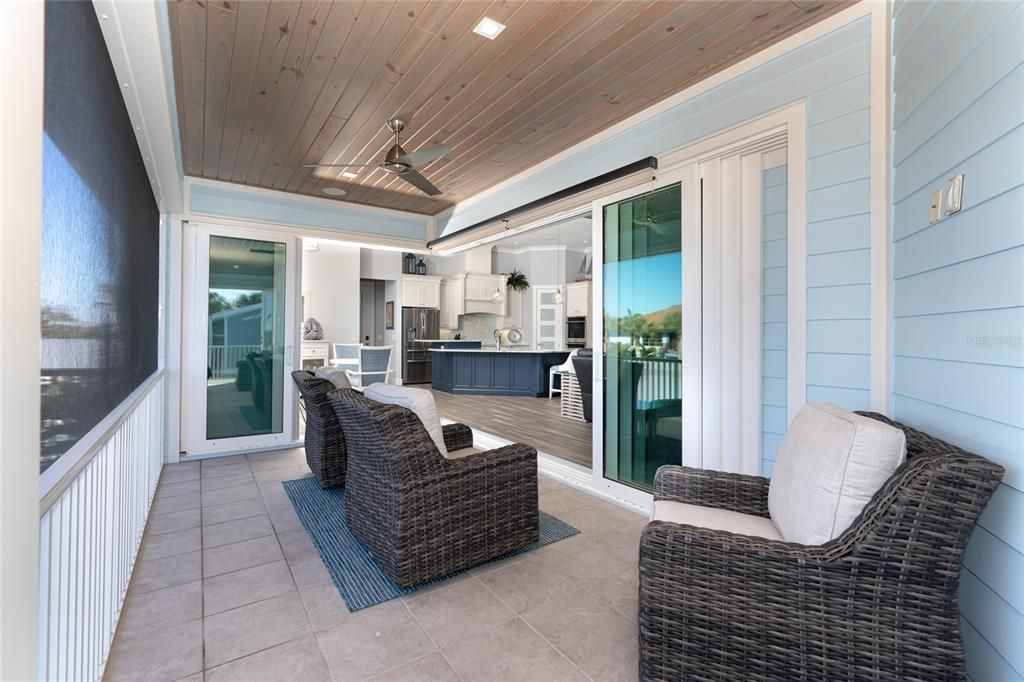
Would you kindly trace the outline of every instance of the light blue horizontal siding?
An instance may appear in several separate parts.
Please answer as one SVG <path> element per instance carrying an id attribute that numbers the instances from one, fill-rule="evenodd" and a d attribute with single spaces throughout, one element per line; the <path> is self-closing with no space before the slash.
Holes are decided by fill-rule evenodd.
<path id="1" fill-rule="evenodd" d="M 910 275 L 969 260 L 990 254 L 1011 249 L 1021 244 L 1021 224 L 1007 221 L 1005 217 L 1011 215 L 1024 216 L 1024 187 L 1019 187 L 950 217 L 896 242 L 894 249 L 894 277 L 900 279 Z"/>
<path id="2" fill-rule="evenodd" d="M 807 293 L 807 314 L 808 320 L 842 319 L 870 319 L 870 287 L 868 283 L 862 284 L 819 287 L 809 287 Z"/>
<path id="3" fill-rule="evenodd" d="M 870 401 L 870 391 L 866 389 L 861 389 L 814 385 L 808 382 L 806 393 L 807 402 L 822 402 L 836 404 L 850 410 L 869 410 L 871 406 Z"/>
<path id="4" fill-rule="evenodd" d="M 340 202 L 313 202 L 298 196 L 292 197 L 257 193 L 240 188 L 217 186 L 193 185 L 190 194 L 190 210 L 196 213 L 218 215 L 274 223 L 307 226 L 342 231 L 420 240 L 426 240 L 428 217 L 396 212 L 383 212 Z"/>
<path id="5" fill-rule="evenodd" d="M 807 255 L 815 255 L 861 249 L 868 249 L 870 245 L 870 213 L 865 213 L 833 219 L 807 223 Z"/>
<path id="6" fill-rule="evenodd" d="M 870 284 L 870 253 L 866 248 L 857 250 L 808 256 L 807 261 L 807 287 L 823 287 L 856 284 Z"/>
<path id="7" fill-rule="evenodd" d="M 807 161 L 808 175 L 812 179 L 808 189 L 812 190 L 845 183 L 868 177 L 870 168 L 870 146 L 868 142 L 812 158 Z"/>
<path id="8" fill-rule="evenodd" d="M 894 20 L 893 238 L 893 413 L 896 418 L 1002 464 L 1007 473 L 974 529 L 963 563 L 960 598 L 969 675 L 975 680 L 1024 680 L 1024 442 L 1024 186 L 1024 4 L 1017 2 L 924 2 L 906 2 Z M 930 195 L 952 175 L 965 174 L 962 212 L 929 225 Z"/>
<path id="9" fill-rule="evenodd" d="M 806 340 L 807 352 L 814 353 L 868 354 L 870 350 L 870 320 L 808 320 L 806 329 L 807 335 Z"/>
<path id="10" fill-rule="evenodd" d="M 971 452 L 982 453 L 991 460 L 1003 465 L 1007 470 L 1002 483 L 1020 490 L 1024 490 L 1024 462 L 1020 456 L 1024 449 L 1024 429 L 993 421 L 968 412 L 964 412 L 898 393 L 893 398 L 893 412 L 902 420 L 928 433 L 958 445 Z"/>

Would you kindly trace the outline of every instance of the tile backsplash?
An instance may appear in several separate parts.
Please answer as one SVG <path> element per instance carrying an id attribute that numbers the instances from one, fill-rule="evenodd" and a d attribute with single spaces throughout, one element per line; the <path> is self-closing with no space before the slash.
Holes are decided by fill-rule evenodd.
<path id="1" fill-rule="evenodd" d="M 504 318 L 489 313 L 471 313 L 459 316 L 459 328 L 457 332 L 461 334 L 461 338 L 469 340 L 480 340 L 486 344 L 494 340 L 493 332 L 503 324 Z"/>

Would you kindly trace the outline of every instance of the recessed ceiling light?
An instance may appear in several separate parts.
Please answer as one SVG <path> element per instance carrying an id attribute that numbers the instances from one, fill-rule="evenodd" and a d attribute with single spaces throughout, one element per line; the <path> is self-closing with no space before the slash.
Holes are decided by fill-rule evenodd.
<path id="1" fill-rule="evenodd" d="M 344 189 L 337 187 L 326 187 L 322 189 L 322 193 L 332 196 L 343 196 L 347 193 Z"/>
<path id="2" fill-rule="evenodd" d="M 354 178 L 358 177 L 358 174 L 354 172 L 348 171 L 344 171 L 343 173 L 342 171 L 342 176 L 346 178 Z"/>
<path id="3" fill-rule="evenodd" d="M 505 25 L 486 16 L 474 27 L 473 32 L 488 39 L 493 40 L 505 29 Z"/>

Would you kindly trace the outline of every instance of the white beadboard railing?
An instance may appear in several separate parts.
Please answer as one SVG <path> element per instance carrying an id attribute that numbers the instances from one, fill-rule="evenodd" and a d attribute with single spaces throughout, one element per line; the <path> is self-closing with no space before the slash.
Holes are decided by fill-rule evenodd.
<path id="1" fill-rule="evenodd" d="M 40 573 L 39 678 L 45 680 L 100 680 L 108 655 L 163 462 L 164 430 L 164 375 L 160 371 L 140 387 L 118 409 L 119 413 L 80 460 L 78 465 L 43 502 L 40 523 Z"/>

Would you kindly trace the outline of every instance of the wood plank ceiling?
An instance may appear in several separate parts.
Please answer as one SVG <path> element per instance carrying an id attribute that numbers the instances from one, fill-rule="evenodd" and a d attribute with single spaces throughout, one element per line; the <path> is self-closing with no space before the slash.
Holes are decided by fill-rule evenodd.
<path id="1" fill-rule="evenodd" d="M 594 0 L 400 1 L 261 0 L 175 0 L 169 4 L 179 119 L 186 175 L 324 197 L 322 189 L 333 185 L 347 190 L 343 200 L 428 214 L 439 212 L 818 21 L 852 3 L 798 0 Z M 394 142 L 383 123 L 394 116 L 408 121 L 402 144 L 408 152 L 440 141 L 451 145 L 452 153 L 419 169 L 443 194 L 430 198 L 396 177 L 375 169 L 360 169 L 356 178 L 342 178 L 339 170 L 302 168 L 303 163 L 375 163 Z M 471 32 L 485 15 L 508 26 L 493 42 Z"/>

